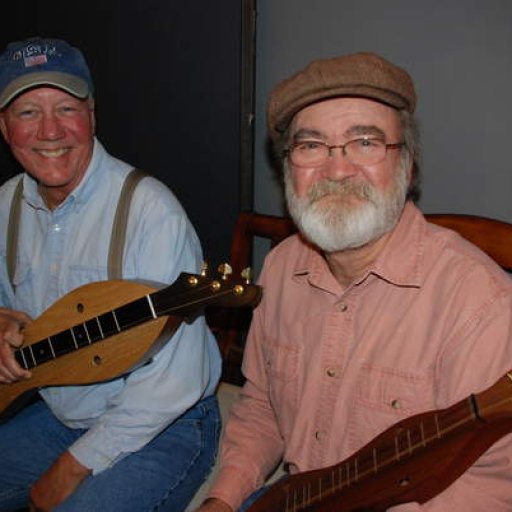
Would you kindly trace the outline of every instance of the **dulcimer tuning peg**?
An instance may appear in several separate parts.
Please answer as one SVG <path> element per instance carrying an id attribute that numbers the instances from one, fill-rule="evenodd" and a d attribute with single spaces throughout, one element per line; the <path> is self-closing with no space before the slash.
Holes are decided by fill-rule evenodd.
<path id="1" fill-rule="evenodd" d="M 232 268 L 228 263 L 224 263 L 220 265 L 219 266 L 217 270 L 221 275 L 224 280 L 228 279 L 229 277 L 233 272 Z"/>
<path id="2" fill-rule="evenodd" d="M 246 267 L 246 268 L 242 270 L 241 275 L 242 278 L 246 284 L 250 284 L 252 280 L 253 274 L 252 268 L 248 267 Z"/>

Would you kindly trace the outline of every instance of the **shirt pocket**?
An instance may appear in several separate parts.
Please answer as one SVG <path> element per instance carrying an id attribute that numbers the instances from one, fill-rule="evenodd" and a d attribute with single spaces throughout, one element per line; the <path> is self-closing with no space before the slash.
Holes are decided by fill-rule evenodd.
<path id="1" fill-rule="evenodd" d="M 359 373 L 352 412 L 348 423 L 348 433 L 350 446 L 354 451 L 369 442 L 379 434 L 400 421 L 411 416 L 434 409 L 433 374 L 427 372 L 423 373 L 414 373 L 398 369 L 378 367 L 366 365 L 361 368 Z"/>
<path id="2" fill-rule="evenodd" d="M 299 399 L 299 373 L 302 357 L 302 351 L 301 347 L 290 343 L 273 340 L 267 347 L 265 356 L 269 385 L 269 392 L 270 400 L 274 410 L 279 411 L 277 419 L 281 423 L 280 418 L 286 418 L 286 425 L 293 425 L 289 418 L 295 418 Z"/>
<path id="3" fill-rule="evenodd" d="M 14 292 L 14 303 L 10 306 L 16 310 L 23 311 L 35 318 L 39 312 L 38 311 L 34 304 L 33 297 L 35 293 L 34 286 L 34 271 L 29 261 L 23 258 L 17 260 L 15 273 L 12 279 L 12 283 Z"/>
<path id="4" fill-rule="evenodd" d="M 12 279 L 12 282 L 16 290 L 21 286 L 26 285 L 27 281 L 29 281 L 33 273 L 31 266 L 28 261 L 18 260 L 16 263 L 16 267 L 14 275 Z"/>

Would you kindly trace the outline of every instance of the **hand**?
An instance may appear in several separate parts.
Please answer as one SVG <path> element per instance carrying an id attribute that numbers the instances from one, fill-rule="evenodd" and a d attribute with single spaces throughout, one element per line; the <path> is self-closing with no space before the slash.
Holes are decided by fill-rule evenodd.
<path id="1" fill-rule="evenodd" d="M 23 379 L 30 378 L 31 372 L 21 368 L 14 358 L 13 348 L 19 347 L 23 342 L 23 328 L 31 322 L 30 317 L 22 312 L 4 308 L 0 308 L 0 383 L 11 383 Z"/>
<path id="2" fill-rule="evenodd" d="M 195 512 L 234 512 L 232 508 L 222 500 L 215 498 L 207 498 Z"/>
<path id="3" fill-rule="evenodd" d="M 65 500 L 73 493 L 83 480 L 91 474 L 91 470 L 81 464 L 67 451 L 62 454 L 31 488 L 30 493 L 30 512 L 44 512 L 51 511 Z"/>

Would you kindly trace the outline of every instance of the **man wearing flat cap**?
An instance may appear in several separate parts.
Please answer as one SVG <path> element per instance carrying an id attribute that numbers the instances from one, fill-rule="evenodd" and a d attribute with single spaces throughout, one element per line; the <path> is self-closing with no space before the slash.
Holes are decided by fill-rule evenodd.
<path id="1" fill-rule="evenodd" d="M 130 352 L 137 354 L 137 345 L 147 345 L 155 330 L 124 331 L 116 350 L 108 351 L 109 334 L 124 330 L 131 320 L 157 318 L 149 295 L 130 313 L 119 314 L 120 306 L 150 292 L 151 288 L 127 291 L 126 286 L 88 288 L 69 299 L 69 292 L 88 283 L 113 279 L 171 284 L 182 272 L 198 273 L 203 260 L 198 238 L 180 203 L 166 186 L 146 173 L 138 184 L 133 180 L 132 166 L 110 155 L 96 137 L 92 78 L 82 52 L 60 39 L 33 38 L 11 43 L 0 57 L 0 131 L 25 172 L 8 180 L 0 189 L 0 395 L 2 403 L 0 433 L 0 511 L 13 511 L 29 505 L 36 511 L 83 512 L 183 511 L 214 464 L 220 419 L 215 393 L 220 374 L 220 356 L 216 341 L 202 316 L 178 326 L 172 336 L 162 331 L 164 346 L 148 360 L 130 360 Z M 33 377 L 42 397 L 6 421 L 3 413 L 13 386 L 27 379 L 27 390 Z M 32 323 L 46 333 L 36 342 L 16 351 Z M 102 382 L 94 383 L 94 369 L 103 365 Z M 92 344 L 94 355 L 80 356 Z M 127 360 L 137 369 L 124 372 Z"/>
<path id="2" fill-rule="evenodd" d="M 287 207 L 299 230 L 268 254 L 259 280 L 264 290 L 262 302 L 255 310 L 245 350 L 243 371 L 247 380 L 227 424 L 221 450 L 220 472 L 200 512 L 244 511 L 256 498 L 257 511 L 306 510 L 338 510 L 335 500 L 325 504 L 333 494 L 363 478 L 363 466 L 376 474 L 373 487 L 358 494 L 368 506 L 377 495 L 382 459 L 378 451 L 339 465 L 383 432 L 405 418 L 427 411 L 446 408 L 491 386 L 512 367 L 512 291 L 510 278 L 486 255 L 452 231 L 428 223 L 413 202 L 416 193 L 419 144 L 414 112 L 417 98 L 409 73 L 373 53 L 361 53 L 316 61 L 278 85 L 270 95 L 267 112 L 269 133 L 283 168 Z M 503 512 L 512 510 L 512 439 L 507 435 L 496 442 L 453 483 L 448 483 L 427 499 L 393 501 L 389 508 L 401 512 Z M 271 506 L 279 497 L 261 486 L 280 462 L 291 475 L 337 465 L 323 480 L 311 473 L 298 488 L 283 481 L 281 488 L 282 506 Z M 422 438 L 397 432 L 387 457 L 396 462 Z M 405 477 L 399 485 L 412 483 Z M 344 504 L 342 492 L 337 505 Z"/>

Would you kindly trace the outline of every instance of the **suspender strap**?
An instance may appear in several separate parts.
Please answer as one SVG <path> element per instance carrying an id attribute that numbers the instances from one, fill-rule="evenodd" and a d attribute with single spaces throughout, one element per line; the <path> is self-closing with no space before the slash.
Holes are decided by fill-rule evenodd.
<path id="1" fill-rule="evenodd" d="M 126 232 L 132 195 L 139 181 L 147 175 L 144 172 L 134 168 L 127 176 L 124 181 L 112 227 L 112 231 L 108 259 L 108 279 L 122 279 L 123 261 L 123 254 L 125 242 Z"/>
<path id="2" fill-rule="evenodd" d="M 16 186 L 11 203 L 7 236 L 6 258 L 7 270 L 10 283 L 12 288 L 14 289 L 14 277 L 16 266 L 16 262 L 18 243 L 18 234 L 21 210 L 21 201 L 23 190 L 23 175 L 19 180 Z"/>
<path id="3" fill-rule="evenodd" d="M 139 181 L 147 175 L 144 172 L 134 168 L 127 176 L 124 181 L 117 207 L 113 223 L 108 258 L 108 273 L 109 279 L 122 279 L 122 266 L 123 254 L 128 218 L 132 196 Z M 14 290 L 14 278 L 16 266 L 16 261 L 18 245 L 18 238 L 21 210 L 21 202 L 23 190 L 23 177 L 21 177 L 16 186 L 11 203 L 8 228 L 7 232 L 6 261 L 8 275 L 11 286 Z"/>

